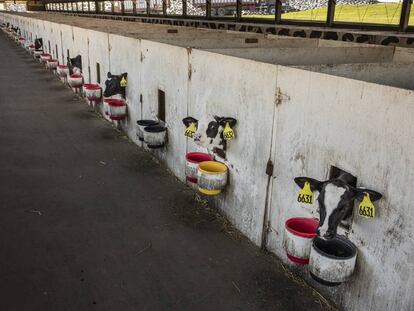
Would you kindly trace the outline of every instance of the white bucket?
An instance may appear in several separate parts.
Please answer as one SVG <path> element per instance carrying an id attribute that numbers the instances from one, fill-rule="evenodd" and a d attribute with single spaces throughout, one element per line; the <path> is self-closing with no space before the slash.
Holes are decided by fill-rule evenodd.
<path id="1" fill-rule="evenodd" d="M 107 107 L 108 111 L 108 115 L 111 120 L 121 120 L 125 118 L 127 110 L 127 106 L 124 100 L 114 99 L 106 99 Z"/>
<path id="2" fill-rule="evenodd" d="M 40 55 L 43 54 L 43 51 L 39 50 L 33 50 L 33 54 L 35 58 L 40 58 Z"/>
<path id="3" fill-rule="evenodd" d="M 40 55 L 40 60 L 42 63 L 46 63 L 47 60 L 51 60 L 51 55 L 47 53 L 43 53 L 41 54 Z"/>
<path id="4" fill-rule="evenodd" d="M 167 128 L 164 126 L 159 124 L 159 125 L 148 126 L 144 128 L 144 141 L 150 149 L 151 148 L 160 148 L 164 146 L 166 142 L 167 134 Z"/>
<path id="5" fill-rule="evenodd" d="M 46 63 L 46 68 L 50 70 L 55 70 L 57 68 L 58 64 L 58 60 L 54 60 L 50 59 L 51 60 L 47 60 Z"/>
<path id="6" fill-rule="evenodd" d="M 144 141 L 144 128 L 148 126 L 158 125 L 159 123 L 158 121 L 152 120 L 138 120 L 137 122 L 137 126 L 136 130 L 137 136 L 140 141 Z"/>
<path id="7" fill-rule="evenodd" d="M 83 88 L 84 94 L 84 95 L 88 100 L 93 101 L 99 100 L 102 96 L 102 88 L 97 84 L 85 84 Z"/>
<path id="8" fill-rule="evenodd" d="M 57 71 L 57 75 L 61 78 L 66 78 L 69 74 L 70 71 L 69 70 L 68 66 L 62 65 L 58 65 L 56 69 Z"/>
<path id="9" fill-rule="evenodd" d="M 323 239 L 319 237 L 315 238 L 312 245 L 309 262 L 310 273 L 313 278 L 320 283 L 329 286 L 335 286 L 349 280 L 355 268 L 357 253 L 357 249 L 355 245 L 347 239 L 339 236 L 337 236 L 331 239 Z"/>
<path id="10" fill-rule="evenodd" d="M 76 74 L 72 74 L 67 77 L 67 81 L 70 87 L 74 88 L 78 88 L 82 86 L 83 82 L 83 77 L 80 75 Z"/>

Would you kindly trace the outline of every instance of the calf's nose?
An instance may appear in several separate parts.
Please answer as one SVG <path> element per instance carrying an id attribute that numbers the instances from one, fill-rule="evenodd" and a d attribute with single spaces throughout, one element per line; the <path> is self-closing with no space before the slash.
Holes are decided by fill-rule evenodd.
<path id="1" fill-rule="evenodd" d="M 199 133 L 195 133 L 194 135 L 194 139 L 195 141 L 199 141 L 201 137 L 201 134 Z"/>

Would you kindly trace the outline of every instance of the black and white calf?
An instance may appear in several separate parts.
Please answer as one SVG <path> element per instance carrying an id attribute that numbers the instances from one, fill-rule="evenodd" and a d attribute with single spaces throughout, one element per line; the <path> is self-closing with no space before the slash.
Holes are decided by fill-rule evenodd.
<path id="1" fill-rule="evenodd" d="M 36 38 L 34 42 L 36 52 L 37 51 L 41 51 L 43 48 L 43 42 L 42 38 Z"/>
<path id="2" fill-rule="evenodd" d="M 355 178 L 348 173 L 344 173 L 337 178 L 321 182 L 321 181 L 306 177 L 299 177 L 295 178 L 295 182 L 299 187 L 303 188 L 306 182 L 310 183 L 311 190 L 319 192 L 318 200 L 319 206 L 320 222 L 318 230 L 318 235 L 321 237 L 326 239 L 333 238 L 337 232 L 337 228 L 341 221 L 351 215 L 354 203 L 354 200 L 361 200 L 367 192 L 370 196 L 372 202 L 381 199 L 382 195 L 375 191 L 364 188 L 356 188 L 350 185 L 351 181 Z"/>
<path id="3" fill-rule="evenodd" d="M 76 57 L 72 58 L 68 57 L 67 60 L 67 65 L 69 69 L 70 74 L 81 74 L 82 72 L 82 60 L 81 55 L 77 55 Z"/>
<path id="4" fill-rule="evenodd" d="M 21 35 L 19 34 L 21 34 L 20 28 L 16 26 L 17 27 L 12 26 L 11 29 L 11 30 L 17 34 Z"/>
<path id="5" fill-rule="evenodd" d="M 210 115 L 205 115 L 199 120 L 192 117 L 188 117 L 183 119 L 183 123 L 187 128 L 191 123 L 195 123 L 196 131 L 193 137 L 194 142 L 198 145 L 206 148 L 210 150 L 218 149 L 225 150 L 226 148 L 226 141 L 223 136 L 223 131 L 227 122 L 232 129 L 236 125 L 237 121 L 236 119 L 227 117 L 221 117 Z"/>
<path id="6" fill-rule="evenodd" d="M 113 96 L 118 94 L 122 95 L 120 96 L 125 99 L 126 95 L 126 87 L 120 82 L 125 81 L 126 81 L 128 73 L 123 73 L 120 75 L 114 75 L 110 73 L 112 72 L 108 72 L 107 76 L 108 78 L 105 82 L 105 84 L 104 97 L 108 97 Z"/>

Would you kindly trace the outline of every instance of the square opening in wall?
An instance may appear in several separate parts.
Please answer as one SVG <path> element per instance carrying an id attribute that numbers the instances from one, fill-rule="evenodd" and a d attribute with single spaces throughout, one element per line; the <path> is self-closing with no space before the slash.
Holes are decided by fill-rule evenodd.
<path id="1" fill-rule="evenodd" d="M 159 120 L 163 121 L 164 122 L 166 121 L 165 114 L 165 92 L 159 89 L 158 90 L 158 116 Z"/>
<path id="2" fill-rule="evenodd" d="M 96 75 L 97 83 L 100 84 L 101 82 L 101 77 L 100 68 L 100 64 L 98 63 L 96 63 Z"/>

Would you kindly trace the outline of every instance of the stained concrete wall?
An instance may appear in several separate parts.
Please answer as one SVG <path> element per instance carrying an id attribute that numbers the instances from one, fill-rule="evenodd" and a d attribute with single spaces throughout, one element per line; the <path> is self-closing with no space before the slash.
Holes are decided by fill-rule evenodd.
<path id="1" fill-rule="evenodd" d="M 248 62 L 244 60 L 201 51 L 193 50 L 190 56 L 190 61 L 192 73 L 189 85 L 188 114 L 198 119 L 206 113 L 215 114 L 219 116 L 236 118 L 238 122 L 236 129 L 237 139 L 228 143 L 227 160 L 230 168 L 229 185 L 224 195 L 217 199 L 218 204 L 234 224 L 256 244 L 260 245 L 262 230 L 265 202 L 266 198 L 267 176 L 264 172 L 270 155 L 271 135 L 275 97 L 275 88 L 277 76 L 276 67 L 260 63 Z M 186 151 L 200 150 L 191 140 Z M 183 135 L 183 126 L 179 135 Z M 211 64 L 220 64 L 215 66 Z"/>
<path id="2" fill-rule="evenodd" d="M 169 141 L 167 148 L 152 153 L 167 164 L 177 177 L 184 181 L 184 157 L 186 152 L 201 149 L 184 137 L 181 119 L 189 115 L 199 118 L 206 112 L 237 118 L 236 139 L 230 142 L 227 153 L 227 164 L 230 170 L 230 182 L 224 194 L 213 200 L 238 229 L 257 245 L 261 243 L 264 224 L 269 224 L 266 247 L 287 262 L 282 246 L 283 222 L 291 216 L 316 214 L 316 208 L 305 210 L 295 204 L 295 195 L 298 189 L 293 182 L 293 177 L 305 175 L 325 180 L 331 165 L 335 165 L 357 176 L 359 186 L 371 187 L 385 195 L 376 208 L 378 217 L 371 221 L 355 217 L 348 235 L 359 248 L 356 272 L 351 281 L 334 289 L 323 288 L 310 280 L 305 269 L 296 269 L 315 286 L 347 310 L 411 310 L 414 302 L 411 290 L 414 285 L 414 243 L 413 230 L 414 212 L 410 205 L 414 197 L 411 187 L 414 181 L 412 156 L 414 149 L 412 116 L 414 112 L 414 92 L 397 88 L 312 71 L 269 64 L 216 53 L 113 35 L 103 31 L 81 30 L 75 27 L 52 22 L 46 26 L 62 32 L 61 50 L 81 53 L 92 69 L 98 61 L 101 66 L 102 86 L 107 70 L 116 73 L 129 72 L 127 94 L 129 117 L 121 125 L 132 141 L 136 142 L 135 121 L 140 118 L 156 117 L 158 88 L 166 92 L 166 113 Z M 0 13 L 0 20 L 5 19 L 53 42 L 57 40 L 41 20 Z M 275 164 L 273 177 L 269 179 L 265 172 L 268 158 Z M 91 82 L 96 82 L 96 72 L 91 69 Z M 24 19 L 33 23 L 23 24 Z"/>
<path id="3" fill-rule="evenodd" d="M 234 49 L 210 49 L 210 51 L 221 54 L 234 56 L 273 64 L 288 65 L 302 65 L 325 64 L 363 63 L 370 62 L 392 62 L 394 53 L 394 48 L 390 47 L 325 47 L 311 48 L 307 47 L 297 48 L 262 48 L 246 49 L 242 48 Z"/>
<path id="4" fill-rule="evenodd" d="M 138 119 L 142 119 L 142 106 L 140 102 L 140 92 L 136 91 L 141 89 L 142 82 L 141 79 L 141 54 L 136 52 L 141 50 L 141 41 L 110 34 L 106 38 L 107 46 L 102 48 L 107 48 L 108 54 L 108 70 L 104 70 L 101 75 L 102 85 L 104 90 L 104 83 L 106 79 L 106 75 L 108 71 L 116 75 L 126 72 L 128 73 L 128 86 L 126 90 L 126 95 L 128 99 L 128 112 L 130 117 L 126 122 L 124 126 L 127 131 L 129 137 L 133 137 L 136 135 L 134 125 Z M 96 72 L 96 59 L 92 64 L 95 68 Z M 99 51 L 103 49 L 94 48 L 95 51 Z M 124 62 L 127 58 L 128 62 Z M 104 34 L 100 33 L 101 37 Z M 95 40 L 96 43 L 100 40 Z"/>
<path id="5" fill-rule="evenodd" d="M 143 94 L 142 113 L 143 118 L 154 119 L 158 114 L 158 90 L 165 92 L 166 110 L 166 120 L 168 131 L 168 146 L 163 150 L 151 151 L 159 158 L 164 160 L 175 175 L 181 180 L 185 180 L 184 172 L 186 140 L 183 134 L 182 116 L 187 114 L 189 61 L 188 58 L 188 51 L 179 47 L 169 46 L 163 44 L 141 40 L 141 46 L 142 60 L 140 92 Z M 168 57 L 165 54 L 167 51 Z"/>
<path id="6" fill-rule="evenodd" d="M 414 62 L 409 63 L 376 63 L 338 64 L 334 66 L 330 65 L 299 66 L 298 68 L 324 73 L 336 76 L 338 76 L 386 85 L 413 90 L 414 90 L 414 81 L 412 78 L 414 70 Z"/>
<path id="7" fill-rule="evenodd" d="M 414 92 L 385 86 L 284 67 L 278 67 L 278 84 L 286 99 L 277 107 L 272 154 L 276 173 L 273 180 L 269 219 L 272 224 L 267 247 L 282 258 L 286 255 L 282 249 L 283 221 L 289 217 L 297 215 L 310 215 L 310 211 L 316 211 L 316 206 L 308 210 L 299 207 L 294 201 L 298 190 L 292 179 L 296 176 L 310 176 L 322 180 L 328 179 L 329 166 L 334 165 L 356 176 L 358 185 L 380 191 L 385 196 L 377 205 L 378 218 L 368 220 L 355 215 L 348 236 L 358 247 L 357 268 L 351 281 L 331 291 L 349 310 L 411 310 L 414 304 L 412 293 L 414 278 L 413 218 L 414 213 L 410 203 L 413 198 L 410 189 L 414 182 L 413 163 L 414 142 L 412 138 L 414 126 L 410 121 L 414 113 Z M 307 85 L 301 89 L 296 85 Z"/>
<path id="8" fill-rule="evenodd" d="M 175 37 L 158 34 L 156 37 L 155 35 L 149 36 L 143 36 L 144 39 L 152 40 L 174 45 L 185 47 L 188 47 L 200 49 L 210 49 L 214 48 L 219 49 L 243 49 L 282 47 L 290 48 L 305 47 L 317 47 L 317 41 L 306 41 L 294 39 L 290 40 L 282 39 L 284 40 L 270 40 L 263 38 L 257 40 L 257 42 L 250 43 L 246 42 L 246 38 L 241 38 L 233 37 L 225 40 L 217 37 L 209 38 L 204 35 L 180 36 Z M 227 50 L 224 50 L 222 54 L 226 54 Z M 230 52 L 229 55 L 233 55 Z"/>

